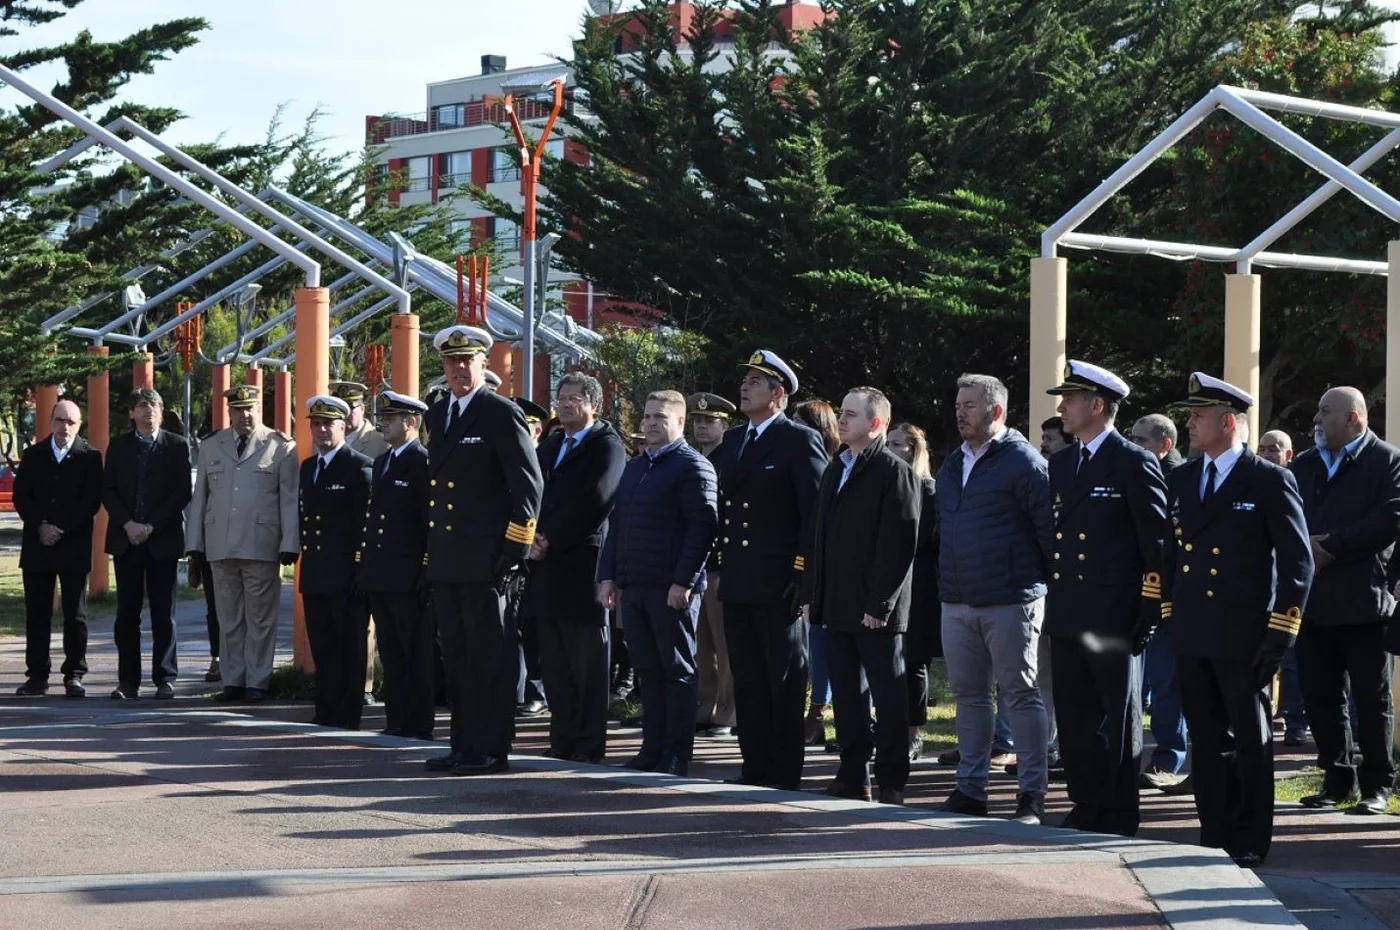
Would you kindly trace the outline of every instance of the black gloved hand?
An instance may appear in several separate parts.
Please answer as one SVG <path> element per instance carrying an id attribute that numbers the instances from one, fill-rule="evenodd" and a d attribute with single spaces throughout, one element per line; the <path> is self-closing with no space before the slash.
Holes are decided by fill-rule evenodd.
<path id="1" fill-rule="evenodd" d="M 788 613 L 790 617 L 799 614 L 803 588 L 804 571 L 793 570 L 788 581 L 783 590 L 781 596 L 782 601 L 788 606 Z"/>
<path id="2" fill-rule="evenodd" d="M 1161 601 L 1143 596 L 1140 600 L 1139 615 L 1129 633 L 1129 639 L 1132 655 L 1136 656 L 1142 654 L 1155 632 L 1157 626 L 1162 618 Z"/>
<path id="3" fill-rule="evenodd" d="M 1281 667 L 1284 654 L 1294 638 L 1292 634 L 1272 627 L 1267 630 L 1255 654 L 1252 665 L 1255 674 L 1258 689 L 1262 690 L 1270 686 Z"/>
<path id="4" fill-rule="evenodd" d="M 197 568 L 203 565 L 206 561 L 205 552 L 198 550 L 191 550 L 187 552 L 187 558 L 194 563 Z"/>
<path id="5" fill-rule="evenodd" d="M 298 561 L 299 553 L 291 552 L 279 552 L 278 557 L 278 561 L 281 565 L 286 566 L 294 565 Z"/>
<path id="6" fill-rule="evenodd" d="M 528 546 L 521 543 L 512 542 L 508 540 L 504 544 L 494 570 L 494 586 L 497 592 L 504 594 L 513 576 L 523 563 L 528 552 Z"/>

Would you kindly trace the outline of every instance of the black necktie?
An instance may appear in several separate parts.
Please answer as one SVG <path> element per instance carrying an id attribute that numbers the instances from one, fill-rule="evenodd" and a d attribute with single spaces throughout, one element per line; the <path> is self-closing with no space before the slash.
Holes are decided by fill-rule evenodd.
<path id="1" fill-rule="evenodd" d="M 1091 457 L 1090 451 L 1086 446 L 1081 448 L 1081 452 L 1076 469 L 1076 476 L 1080 475 L 1079 474 L 1088 463 Z"/>
<path id="2" fill-rule="evenodd" d="M 319 479 L 324 467 L 324 459 L 318 455 L 313 475 L 313 484 L 319 484 Z"/>
<path id="3" fill-rule="evenodd" d="M 449 408 L 445 432 L 450 434 L 458 418 L 459 408 L 458 402 L 454 399 L 449 402 Z"/>
<path id="4" fill-rule="evenodd" d="M 742 458 L 752 444 L 756 441 L 758 434 L 755 427 L 750 426 L 746 434 L 744 442 L 739 453 L 739 458 Z"/>
<path id="5" fill-rule="evenodd" d="M 237 457 L 241 460 L 246 450 L 248 442 L 248 437 L 244 435 L 239 435 L 237 439 L 236 450 Z"/>
<path id="6" fill-rule="evenodd" d="M 385 460 L 380 472 L 380 478 L 382 479 L 386 476 L 394 457 L 392 452 L 385 456 Z"/>
<path id="7" fill-rule="evenodd" d="M 1208 462 L 1206 468 L 1206 484 L 1202 499 L 1203 504 L 1209 503 L 1216 491 L 1216 484 L 1217 470 L 1214 462 Z"/>

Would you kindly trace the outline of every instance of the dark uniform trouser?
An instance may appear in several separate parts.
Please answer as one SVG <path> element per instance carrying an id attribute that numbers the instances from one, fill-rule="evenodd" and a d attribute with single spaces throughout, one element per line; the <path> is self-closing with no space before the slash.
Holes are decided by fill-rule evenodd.
<path id="1" fill-rule="evenodd" d="M 307 634 L 315 668 L 315 720 L 322 725 L 359 730 L 363 708 L 363 674 L 366 661 L 368 610 L 364 597 L 347 593 L 302 594 Z"/>
<path id="2" fill-rule="evenodd" d="M 142 680 L 142 664 L 140 628 L 143 605 L 148 601 L 153 645 L 151 678 L 154 683 L 174 682 L 178 676 L 176 636 L 173 612 L 178 559 L 152 559 L 146 546 L 136 546 L 113 558 L 117 587 L 117 610 L 114 625 L 114 639 L 118 654 L 118 680 L 121 685 L 136 688 Z"/>
<path id="3" fill-rule="evenodd" d="M 551 749 L 563 755 L 603 756 L 606 749 L 607 716 L 610 694 L 610 627 L 602 606 L 588 601 L 570 615 L 548 615 L 531 618 L 538 635 L 539 658 L 545 693 L 550 699 L 549 741 Z"/>
<path id="4" fill-rule="evenodd" d="M 1265 857 L 1271 844 L 1274 806 L 1273 753 L 1270 698 L 1259 686 L 1251 661 L 1178 655 L 1177 664 L 1186 719 L 1192 740 L 1193 778 L 1196 806 L 1201 824 L 1200 846 L 1223 849 L 1233 857 L 1250 853 Z"/>
<path id="5" fill-rule="evenodd" d="M 26 613 L 26 663 L 28 680 L 47 681 L 51 671 L 50 661 L 54 591 L 56 582 L 60 588 L 63 619 L 63 646 L 65 658 L 61 670 L 64 679 L 81 678 L 87 673 L 86 648 L 88 635 L 87 626 L 86 595 L 88 571 L 57 573 L 23 568 L 22 575 Z"/>
<path id="6" fill-rule="evenodd" d="M 658 762 L 672 758 L 686 764 L 692 759 L 699 691 L 696 664 L 696 632 L 701 594 L 692 595 L 685 611 L 674 610 L 667 602 L 668 587 L 630 585 L 622 589 L 624 633 L 638 680 L 642 704 L 642 744 L 638 755 Z"/>
<path id="7" fill-rule="evenodd" d="M 517 640 L 514 616 L 505 612 L 503 596 L 489 583 L 433 583 L 433 593 L 451 713 L 451 751 L 465 760 L 479 762 L 482 757 L 506 758 L 514 735 L 515 682 L 518 671 L 515 648 Z"/>
<path id="8" fill-rule="evenodd" d="M 882 789 L 904 790 L 910 769 L 908 752 L 909 696 L 905 672 L 904 635 L 872 630 L 838 631 L 827 629 L 827 665 L 831 682 L 837 734 L 841 747 L 841 762 L 836 778 L 847 785 L 858 786 L 866 782 L 866 766 L 874 754 L 874 776 Z M 872 698 L 877 716 L 872 728 L 870 709 Z"/>
<path id="9" fill-rule="evenodd" d="M 1140 823 L 1138 776 L 1142 757 L 1141 661 L 1123 652 L 1096 652 L 1086 649 L 1078 637 L 1050 636 L 1050 662 L 1053 667 L 1055 712 L 1058 720 L 1060 746 L 1070 799 L 1074 805 L 1068 821 L 1078 830 L 1134 836 Z"/>
<path id="10" fill-rule="evenodd" d="M 213 570 L 210 562 L 206 560 L 200 560 L 199 570 L 201 582 L 206 604 L 206 625 L 211 659 L 218 659 L 220 655 L 220 643 L 221 637 L 214 589 Z"/>
<path id="11" fill-rule="evenodd" d="M 803 728 L 807 682 L 807 659 L 804 647 L 804 624 L 794 616 L 786 600 L 767 604 L 724 603 L 725 632 L 735 687 L 735 699 L 740 748 L 743 761 L 741 777 L 747 781 L 794 788 L 800 784 L 804 757 Z"/>
<path id="12" fill-rule="evenodd" d="M 1396 774 L 1391 749 L 1394 709 L 1392 691 L 1393 659 L 1385 650 L 1386 622 L 1372 624 L 1332 625 L 1304 624 L 1300 631 L 1296 649 L 1300 685 L 1310 726 L 1318 747 L 1319 764 L 1324 768 L 1324 791 L 1344 798 L 1359 789 L 1363 794 L 1392 790 Z M 1352 734 L 1346 696 L 1348 680 L 1356 706 L 1358 729 Z M 1359 772 L 1353 761 L 1353 749 L 1359 747 L 1363 759 Z"/>
<path id="13" fill-rule="evenodd" d="M 377 643 L 384 674 L 383 681 L 386 729 L 397 730 L 404 736 L 432 739 L 435 719 L 434 696 L 434 646 L 435 626 L 431 614 L 423 607 L 422 600 L 416 592 L 368 592 L 370 613 L 376 618 Z"/>

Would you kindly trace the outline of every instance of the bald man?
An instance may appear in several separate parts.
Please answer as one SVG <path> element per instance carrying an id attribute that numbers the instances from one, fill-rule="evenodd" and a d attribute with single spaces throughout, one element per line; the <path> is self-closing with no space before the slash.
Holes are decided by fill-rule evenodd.
<path id="1" fill-rule="evenodd" d="M 1308 807 L 1329 808 L 1360 795 L 1356 814 L 1384 814 L 1396 775 L 1390 749 L 1394 712 L 1391 689 L 1392 662 L 1384 647 L 1386 627 L 1395 602 L 1387 583 L 1387 569 L 1400 534 L 1400 449 L 1378 439 L 1368 426 L 1367 403 L 1360 391 L 1349 386 L 1330 389 L 1320 399 L 1314 422 L 1323 435 L 1324 443 L 1299 455 L 1293 464 L 1317 570 L 1296 643 L 1300 685 L 1325 777 L 1321 792 L 1300 799 Z M 1358 726 L 1353 734 L 1348 717 L 1346 695 L 1348 680 L 1355 700 Z M 1359 745 L 1363 760 L 1359 767 L 1354 761 L 1354 743 Z"/>
<path id="2" fill-rule="evenodd" d="M 1269 430 L 1262 435 L 1259 442 L 1257 453 L 1260 457 L 1278 466 L 1286 468 L 1290 467 L 1294 457 L 1294 450 L 1291 438 L 1287 432 L 1280 430 Z"/>
<path id="3" fill-rule="evenodd" d="M 87 628 L 86 589 L 91 564 L 94 517 L 100 506 L 103 468 L 102 455 L 78 435 L 83 414 L 74 402 L 63 399 L 54 406 L 46 435 L 24 452 L 14 485 L 14 505 L 23 523 L 20 563 L 26 610 L 26 681 L 17 690 L 18 695 L 35 696 L 47 693 L 50 671 L 51 626 L 55 585 L 61 590 L 64 660 L 61 668 L 67 697 L 85 697 Z"/>

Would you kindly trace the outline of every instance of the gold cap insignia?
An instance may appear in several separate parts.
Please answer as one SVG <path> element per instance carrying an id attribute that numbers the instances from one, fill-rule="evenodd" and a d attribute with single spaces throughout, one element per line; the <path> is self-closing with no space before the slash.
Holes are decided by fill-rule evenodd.
<path id="1" fill-rule="evenodd" d="M 762 351 L 755 351 L 749 359 L 751 365 L 762 365 L 766 363 L 766 360 Z"/>
<path id="2" fill-rule="evenodd" d="M 1072 365 L 1067 363 L 1064 369 L 1063 378 L 1068 381 L 1074 374 Z"/>
<path id="3" fill-rule="evenodd" d="M 708 401 L 703 395 L 697 402 L 697 409 L 702 410 L 707 410 L 709 406 Z"/>
<path id="4" fill-rule="evenodd" d="M 1199 378 L 1194 374 L 1190 377 L 1189 384 L 1189 391 L 1192 393 L 1198 393 L 1201 389 L 1201 384 Z"/>

